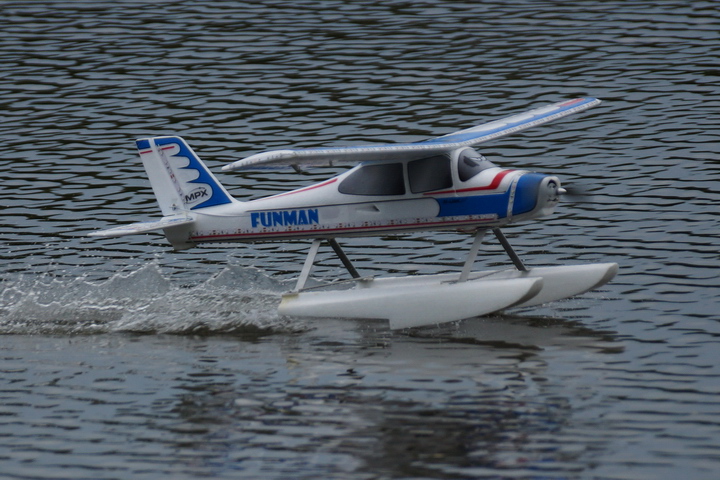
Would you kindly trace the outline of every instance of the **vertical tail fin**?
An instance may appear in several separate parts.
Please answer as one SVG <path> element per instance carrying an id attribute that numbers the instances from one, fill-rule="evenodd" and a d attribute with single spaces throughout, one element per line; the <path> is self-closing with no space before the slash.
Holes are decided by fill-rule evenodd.
<path id="1" fill-rule="evenodd" d="M 234 201 L 232 197 L 203 163 L 188 144 L 180 137 L 167 136 L 142 139 L 136 141 L 138 151 L 148 175 L 154 192 L 164 216 L 215 206 L 232 203 Z"/>

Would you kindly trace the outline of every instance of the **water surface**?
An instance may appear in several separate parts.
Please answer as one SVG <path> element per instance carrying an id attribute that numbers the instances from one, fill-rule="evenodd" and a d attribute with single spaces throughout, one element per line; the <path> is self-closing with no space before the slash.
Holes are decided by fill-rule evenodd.
<path id="1" fill-rule="evenodd" d="M 714 2 L 593 2 L 325 1 L 191 1 L 3 2 L 0 11 L 1 194 L 0 261 L 0 460 L 4 478 L 452 478 L 712 478 L 720 466 L 720 375 L 718 134 L 720 17 Z M 482 153 L 498 164 L 553 173 L 592 196 L 562 203 L 553 217 L 505 230 L 528 265 L 618 261 L 620 276 L 600 290 L 554 304 L 414 331 L 391 332 L 384 322 L 292 319 L 275 313 L 278 298 L 301 268 L 307 242 L 202 248 L 173 253 L 162 237 L 151 235 L 92 241 L 89 231 L 160 216 L 133 146 L 135 137 L 181 134 L 216 173 L 226 163 L 270 148 L 372 144 L 425 139 L 543 104 L 584 95 L 599 97 L 604 103 L 590 112 L 485 145 Z M 471 239 L 451 233 L 423 233 L 394 237 L 349 239 L 345 248 L 363 272 L 413 274 L 458 271 Z M 317 167 L 299 176 L 289 169 L 217 175 L 240 200 L 311 184 L 343 170 Z M 508 264 L 499 246 L 488 241 L 478 267 Z M 336 276 L 343 272 L 329 251 L 323 251 L 315 275 Z"/>

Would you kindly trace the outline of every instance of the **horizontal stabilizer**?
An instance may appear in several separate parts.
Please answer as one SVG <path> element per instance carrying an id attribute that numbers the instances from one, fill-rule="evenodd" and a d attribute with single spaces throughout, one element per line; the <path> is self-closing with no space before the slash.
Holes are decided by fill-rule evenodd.
<path id="1" fill-rule="evenodd" d="M 160 220 L 135 223 L 90 233 L 88 236 L 95 237 L 116 237 L 134 234 L 138 234 L 190 224 L 194 222 L 194 219 L 186 216 L 175 216 L 171 217 L 165 217 Z"/>
<path id="2" fill-rule="evenodd" d="M 376 160 L 404 159 L 444 153 L 463 147 L 469 147 L 540 125 L 583 111 L 601 103 L 598 99 L 587 97 L 552 104 L 477 126 L 416 143 L 402 143 L 386 145 L 378 145 L 276 150 L 259 153 L 225 166 L 223 170 L 236 170 L 270 164 L 299 165 L 330 165 L 354 163 Z"/>

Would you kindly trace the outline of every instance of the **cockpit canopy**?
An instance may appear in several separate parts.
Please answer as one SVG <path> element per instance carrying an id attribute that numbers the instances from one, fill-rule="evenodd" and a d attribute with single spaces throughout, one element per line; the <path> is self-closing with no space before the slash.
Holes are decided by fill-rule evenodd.
<path id="1" fill-rule="evenodd" d="M 361 165 L 343 180 L 338 187 L 340 193 L 351 195 L 382 196 L 404 195 L 406 191 L 403 163 L 369 163 Z M 408 183 L 411 193 L 416 194 L 446 189 L 453 187 L 452 163 L 450 155 L 436 155 L 407 162 L 407 171 Z M 457 163 L 457 178 L 462 182 L 466 182 L 481 172 L 496 166 L 472 148 L 466 148 L 459 153 Z"/>

